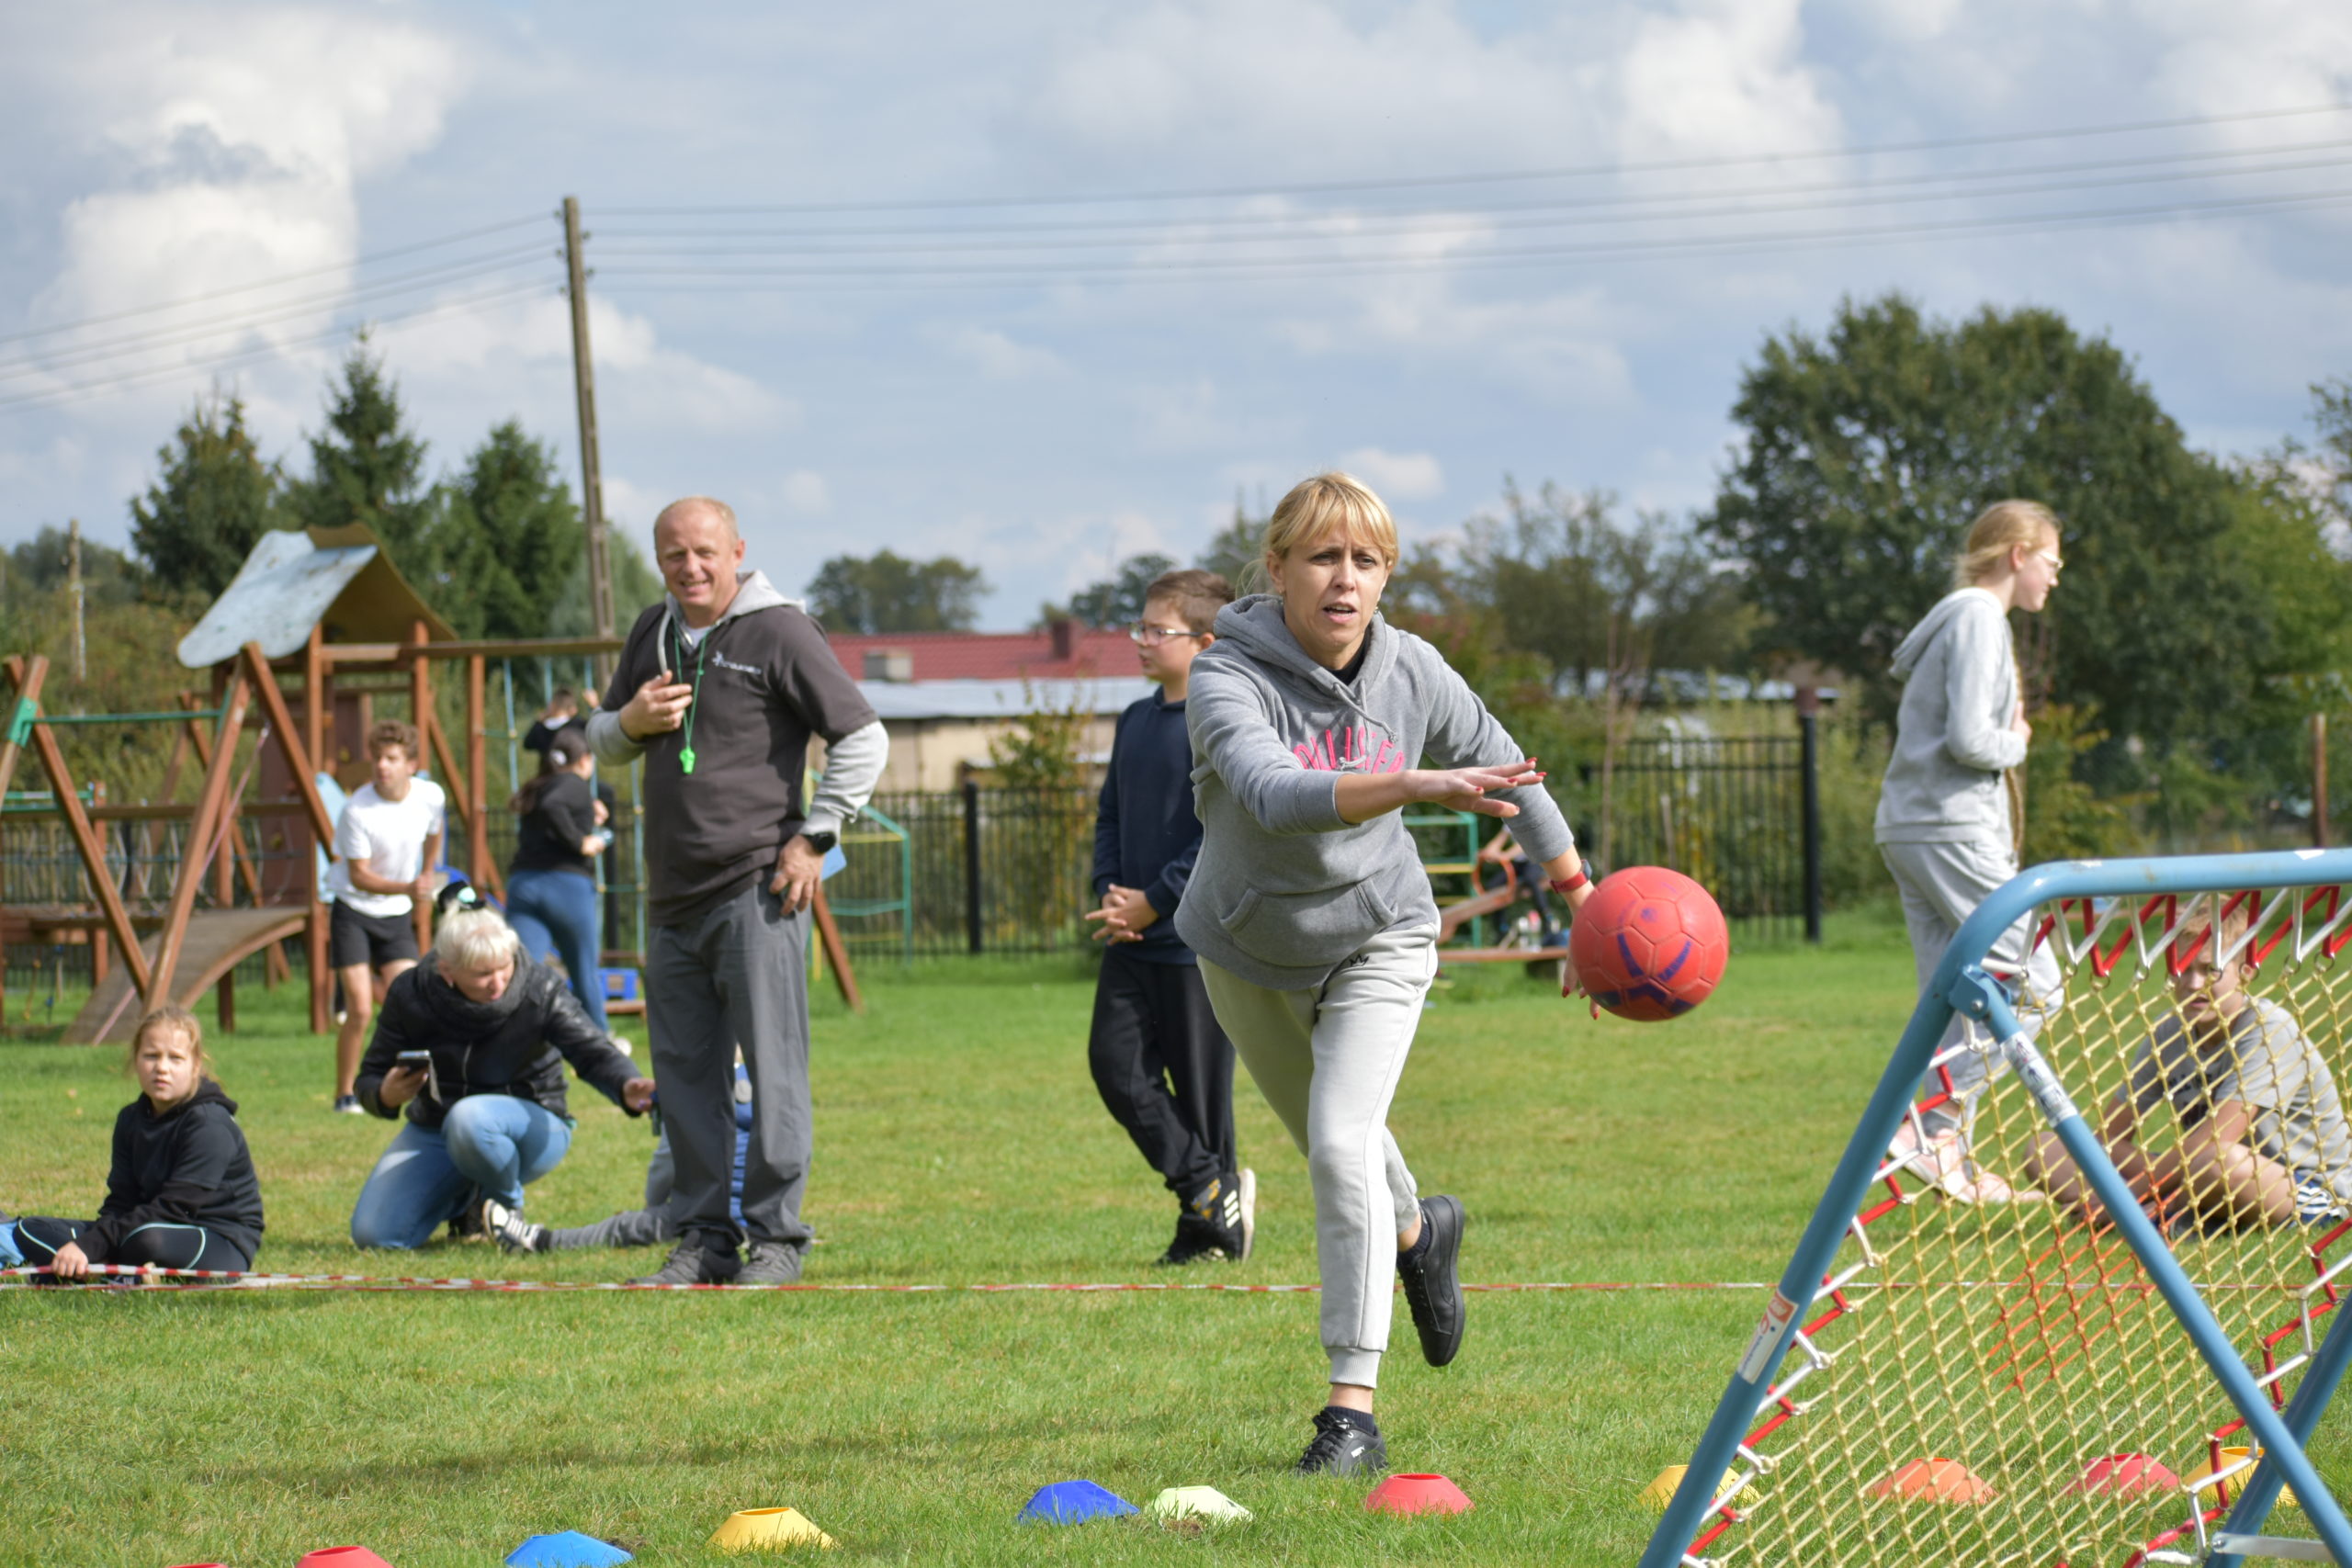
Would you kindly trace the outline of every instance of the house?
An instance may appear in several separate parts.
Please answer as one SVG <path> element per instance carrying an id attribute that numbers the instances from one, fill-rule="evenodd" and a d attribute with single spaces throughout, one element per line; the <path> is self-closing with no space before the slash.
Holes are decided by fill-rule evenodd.
<path id="1" fill-rule="evenodd" d="M 1079 708 L 1091 716 L 1080 754 L 1097 766 L 1107 758 L 1118 713 L 1154 689 L 1138 673 L 1136 649 L 1124 629 L 1095 629 L 1065 620 L 1036 630 L 1016 633 L 828 634 L 831 648 L 884 723 L 892 743 L 889 762 L 879 787 L 888 792 L 956 790 L 967 778 L 987 779 L 990 743 L 1015 727 L 1026 712 Z"/>

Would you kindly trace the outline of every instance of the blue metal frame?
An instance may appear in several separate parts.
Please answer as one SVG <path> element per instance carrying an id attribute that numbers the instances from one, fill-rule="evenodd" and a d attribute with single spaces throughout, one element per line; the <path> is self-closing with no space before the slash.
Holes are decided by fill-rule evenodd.
<path id="1" fill-rule="evenodd" d="M 2083 897 L 2173 895 L 2352 883 L 2352 849 L 2057 863 L 2030 869 L 1991 894 L 1960 928 L 1925 990 L 1797 1247 L 1747 1357 L 1733 1377 L 1643 1558 L 1640 1568 L 1677 1568 L 1715 1503 L 1714 1490 L 1770 1395 L 1775 1375 L 1838 1252 L 1960 1001 L 1993 1007 L 1967 976 L 2006 931 L 2045 902 Z M 2343 1563 L 2352 1564 L 2352 1528 L 2313 1472 L 2300 1445 L 2352 1357 L 2352 1344 L 2307 1368 L 2295 1404 L 2304 1424 L 2292 1430 L 2274 1411 L 2135 1201 L 2116 1201 L 2127 1190 L 2097 1139 L 2077 1117 L 2056 1131 L 2100 1197 L 2267 1453 L 2233 1510 L 2258 1523 L 2256 1486 L 2291 1483 L 2321 1539 Z M 2011 1017 L 1996 1019 L 2005 1041 L 2017 1032 Z M 2323 1371 L 2333 1373 L 2324 1388 L 2315 1387 Z"/>

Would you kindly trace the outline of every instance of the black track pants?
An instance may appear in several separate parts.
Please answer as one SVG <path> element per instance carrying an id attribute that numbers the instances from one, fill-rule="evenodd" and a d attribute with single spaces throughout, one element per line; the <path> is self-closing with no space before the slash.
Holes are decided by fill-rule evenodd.
<path id="1" fill-rule="evenodd" d="M 1090 1069 L 1105 1105 L 1180 1201 L 1200 1192 L 1223 1173 L 1237 1168 L 1232 1103 L 1235 1050 L 1217 1023 L 1196 965 L 1144 962 L 1114 946 L 1103 954 L 1089 1043 Z"/>

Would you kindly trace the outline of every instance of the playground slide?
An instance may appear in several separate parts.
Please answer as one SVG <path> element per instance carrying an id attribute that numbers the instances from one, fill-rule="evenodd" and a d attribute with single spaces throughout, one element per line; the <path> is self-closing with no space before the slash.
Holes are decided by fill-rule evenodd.
<path id="1" fill-rule="evenodd" d="M 206 993 L 243 960 L 304 931 L 305 912 L 300 906 L 198 911 L 190 917 L 173 982 L 172 1002 L 193 1009 Z M 112 965 L 107 982 L 97 987 L 62 1036 L 68 1043 L 127 1043 L 142 1010 L 127 964 L 119 962 Z M 154 960 L 160 937 L 153 934 L 141 944 L 151 965 Z"/>

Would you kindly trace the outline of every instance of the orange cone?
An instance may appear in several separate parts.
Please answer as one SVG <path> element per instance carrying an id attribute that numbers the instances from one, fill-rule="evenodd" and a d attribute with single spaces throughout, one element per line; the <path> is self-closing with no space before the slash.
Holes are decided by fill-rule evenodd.
<path id="1" fill-rule="evenodd" d="M 1867 1488 L 1870 1496 L 1978 1506 L 1994 1499 L 1995 1490 L 1959 1461 L 1936 1456 L 1907 1462 Z"/>

